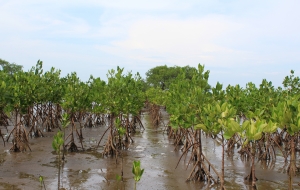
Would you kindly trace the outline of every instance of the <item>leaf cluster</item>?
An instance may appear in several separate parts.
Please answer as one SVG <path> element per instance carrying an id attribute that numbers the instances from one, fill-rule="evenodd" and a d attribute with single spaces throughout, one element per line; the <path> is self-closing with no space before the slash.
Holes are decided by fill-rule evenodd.
<path id="1" fill-rule="evenodd" d="M 132 172 L 134 175 L 134 179 L 136 182 L 140 181 L 141 178 L 143 174 L 144 170 L 145 169 L 141 169 L 141 166 L 140 161 L 134 161 L 133 163 Z"/>
<path id="2" fill-rule="evenodd" d="M 146 82 L 149 87 L 159 88 L 163 90 L 167 90 L 169 89 L 171 84 L 175 81 L 180 74 L 182 69 L 186 70 L 185 71 L 185 75 L 187 80 L 191 80 L 195 71 L 197 70 L 196 68 L 188 66 L 180 67 L 179 66 L 169 67 L 165 65 L 163 66 L 157 66 L 153 68 L 146 72 Z"/>
<path id="3" fill-rule="evenodd" d="M 186 77 L 185 73 L 186 73 L 184 69 L 181 70 L 180 74 L 174 82 L 170 86 L 168 94 L 168 98 L 166 102 L 167 110 L 171 116 L 170 118 L 171 126 L 175 128 L 178 127 L 189 128 L 196 124 L 201 120 L 200 115 L 202 107 L 207 100 L 207 93 L 209 92 L 210 86 L 208 83 L 209 71 L 204 71 L 204 66 L 198 64 L 198 70 L 194 70 L 191 80 Z"/>
<path id="4" fill-rule="evenodd" d="M 143 86 L 142 80 L 138 72 L 134 77 L 130 72 L 125 75 L 123 73 L 123 67 L 122 69 L 118 67 L 116 71 L 112 69 L 108 73 L 108 81 L 106 91 L 106 96 L 108 97 L 105 104 L 107 109 L 109 113 L 115 114 L 115 115 L 120 113 L 127 114 L 131 113 L 132 114 L 137 114 L 143 106 L 145 99 L 145 95 L 142 90 Z"/>
<path id="5" fill-rule="evenodd" d="M 60 149 L 64 142 L 63 135 L 64 137 L 63 132 L 59 131 L 58 131 L 56 135 L 54 135 L 52 143 L 52 147 L 58 154 L 60 153 Z"/>
<path id="6" fill-rule="evenodd" d="M 202 112 L 203 123 L 197 124 L 194 129 L 201 129 L 207 133 L 210 134 L 216 135 L 220 133 L 221 131 L 224 136 L 225 140 L 230 138 L 236 133 L 241 131 L 241 129 L 240 125 L 236 122 L 235 117 L 236 119 L 236 111 L 233 106 L 232 106 L 226 102 L 222 103 L 218 101 L 211 104 L 207 104 L 204 108 L 203 114 Z"/>

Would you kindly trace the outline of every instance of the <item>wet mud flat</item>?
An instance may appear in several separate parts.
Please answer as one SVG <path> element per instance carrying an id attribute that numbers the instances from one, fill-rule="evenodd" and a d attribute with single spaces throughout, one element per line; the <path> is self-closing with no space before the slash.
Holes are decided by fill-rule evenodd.
<path id="1" fill-rule="evenodd" d="M 102 157 L 103 146 L 96 149 L 99 140 L 107 127 L 103 126 L 83 129 L 84 145 L 84 151 L 75 152 L 66 154 L 66 158 L 61 172 L 60 183 L 61 189 L 125 189 L 129 190 L 134 189 L 134 180 L 131 172 L 133 160 L 141 160 L 141 167 L 145 169 L 144 173 L 141 179 L 137 184 L 137 189 L 157 189 L 161 190 L 188 189 L 218 189 L 218 185 L 195 181 L 185 182 L 193 166 L 186 167 L 188 160 L 182 159 L 176 169 L 175 168 L 182 153 L 180 149 L 176 151 L 172 141 L 164 131 L 163 124 L 159 127 L 152 127 L 149 116 L 146 114 L 141 118 L 145 128 L 145 131 L 138 131 L 132 135 L 134 142 L 129 145 L 127 150 L 122 150 L 123 163 L 120 156 L 116 162 L 115 157 Z M 51 145 L 55 132 L 44 133 L 45 137 L 30 139 L 30 146 L 33 151 L 22 152 L 16 153 L 8 151 L 13 144 L 6 142 L 6 146 L 0 145 L 0 189 L 20 189 L 25 190 L 38 189 L 42 189 L 39 180 L 39 175 L 44 176 L 44 182 L 47 189 L 57 189 L 58 179 L 58 168 L 57 155 L 54 151 Z M 256 162 L 257 189 L 288 189 L 288 176 L 286 172 L 286 165 L 278 150 L 278 154 L 275 162 Z M 250 171 L 250 161 L 242 161 L 238 153 L 233 154 L 235 155 L 225 157 L 225 185 L 226 189 L 251 189 L 251 184 L 244 180 L 244 177 L 248 175 Z M 219 172 L 221 165 L 221 147 L 211 139 L 203 137 L 203 151 L 206 156 Z M 300 186 L 296 185 L 300 182 L 299 176 L 294 176 L 294 189 L 300 189 Z M 116 176 L 121 174 L 122 164 L 123 166 L 123 181 L 117 181 Z M 167 115 L 163 113 L 165 124 L 167 121 Z M 103 145 L 106 138 L 100 143 Z M 300 163 L 296 162 L 299 167 Z"/>

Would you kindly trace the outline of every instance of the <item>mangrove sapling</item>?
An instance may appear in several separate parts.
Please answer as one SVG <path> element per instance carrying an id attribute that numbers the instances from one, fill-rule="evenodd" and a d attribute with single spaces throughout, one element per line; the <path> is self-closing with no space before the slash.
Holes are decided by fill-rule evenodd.
<path id="1" fill-rule="evenodd" d="M 14 128 L 8 136 L 7 141 L 13 133 L 13 147 L 10 149 L 15 152 L 20 151 L 24 151 L 28 148 L 30 149 L 28 140 L 28 136 L 23 123 L 22 122 L 23 115 L 27 113 L 26 112 L 28 107 L 33 105 L 34 99 L 29 98 L 34 92 L 36 86 L 34 82 L 33 75 L 32 73 L 23 72 L 19 72 L 15 74 L 9 79 L 11 79 L 10 83 L 9 90 L 11 94 L 9 96 L 11 97 L 7 105 L 7 111 L 13 112 L 14 120 Z"/>
<path id="2" fill-rule="evenodd" d="M 124 125 L 126 129 L 125 140 L 127 143 L 130 139 L 132 143 L 134 141 L 133 140 L 130 135 L 136 131 L 136 127 L 135 122 L 140 119 L 136 117 L 142 108 L 144 103 L 144 95 L 141 90 L 141 77 L 137 73 L 134 78 L 131 73 L 130 73 L 121 80 L 123 84 L 122 85 L 121 90 L 123 93 L 123 100 L 120 107 L 120 113 L 125 116 L 124 121 Z M 130 120 L 131 117 L 131 122 Z"/>
<path id="3" fill-rule="evenodd" d="M 123 142 L 122 141 L 123 136 L 126 134 L 126 130 L 121 124 L 121 122 L 119 118 L 118 117 L 115 121 L 115 123 L 118 133 L 118 140 L 117 147 L 120 147 L 125 146 Z M 123 182 L 123 155 L 122 148 L 118 148 L 121 150 L 120 156 L 121 158 L 121 179 Z"/>
<path id="4" fill-rule="evenodd" d="M 145 169 L 141 169 L 141 165 L 139 159 L 138 161 L 134 161 L 133 163 L 132 172 L 134 175 L 135 184 L 135 188 L 133 189 L 136 189 L 136 184 L 139 180 L 140 181 L 141 178 L 143 174 L 144 170 Z"/>
<path id="5" fill-rule="evenodd" d="M 123 149 L 124 146 L 125 148 L 125 144 L 123 142 L 123 136 L 126 135 L 126 128 L 121 124 L 121 120 L 118 118 L 116 118 L 115 123 L 116 128 L 118 133 L 118 136 L 116 138 L 118 139 L 116 145 L 118 149 Z"/>
<path id="6" fill-rule="evenodd" d="M 290 155 L 290 161 L 287 172 L 289 176 L 289 189 L 292 189 L 293 180 L 293 176 L 295 176 L 298 169 L 296 165 L 296 143 L 298 139 L 298 135 L 300 131 L 300 110 L 299 95 L 291 95 L 291 96 L 287 98 L 287 100 L 280 102 L 277 107 L 274 108 L 272 117 L 276 121 L 277 121 L 282 128 L 282 130 L 286 131 L 287 133 L 286 137 L 290 137 L 287 139 L 289 140 L 288 144 Z"/>
<path id="7" fill-rule="evenodd" d="M 114 120 L 119 117 L 119 119 L 123 122 L 122 115 L 130 116 L 128 115 L 136 115 L 143 106 L 144 99 L 143 94 L 141 90 L 141 77 L 137 73 L 134 78 L 130 72 L 125 77 L 123 74 L 123 70 L 118 67 L 116 73 L 115 70 L 110 70 L 108 74 L 108 83 L 105 89 L 106 95 L 107 97 L 103 103 L 106 108 L 106 112 L 108 112 L 110 117 L 109 133 L 107 141 L 105 145 L 103 155 L 114 155 L 118 156 L 118 148 L 122 148 L 122 146 L 117 147 L 118 136 L 119 136 L 115 125 L 114 124 Z M 129 140 L 133 141 L 131 137 L 130 122 L 127 120 L 124 125 L 126 129 L 125 140 Z M 103 137 L 102 136 L 98 144 L 98 147 Z M 108 132 L 108 130 L 104 132 Z"/>
<path id="8" fill-rule="evenodd" d="M 10 151 L 19 152 L 26 151 L 28 147 L 31 152 L 31 149 L 29 145 L 29 142 L 25 127 L 23 126 L 22 122 L 18 121 L 18 118 L 22 116 L 20 116 L 18 117 L 19 114 L 16 113 L 16 116 L 14 128 L 10 133 L 7 138 L 7 142 L 12 134 L 13 134 L 13 138 L 12 141 L 13 145 L 10 150 Z"/>
<path id="9" fill-rule="evenodd" d="M 286 160 L 286 156 L 281 147 L 274 139 L 273 137 L 277 134 L 277 130 L 278 128 L 277 124 L 272 122 L 273 121 L 269 121 L 267 126 L 265 127 L 264 131 L 263 136 L 258 144 L 259 148 L 259 154 L 260 152 L 259 159 L 264 160 L 270 160 L 275 161 L 276 157 L 276 153 L 275 151 L 274 144 L 278 144 L 277 145 L 279 149 L 282 153 L 283 156 Z M 261 150 L 264 149 L 264 151 Z"/>
<path id="10" fill-rule="evenodd" d="M 224 185 L 225 181 L 224 178 L 225 174 L 225 170 L 224 166 L 225 162 L 224 160 L 225 152 L 225 148 L 226 144 L 230 141 L 224 141 L 233 137 L 236 133 L 240 132 L 241 129 L 239 124 L 235 121 L 234 117 L 236 116 L 236 111 L 231 105 L 226 102 L 222 103 L 218 101 L 212 104 L 208 104 L 208 105 L 204 107 L 202 114 L 203 114 L 203 120 L 204 124 L 199 124 L 195 126 L 195 129 L 201 129 L 205 131 L 207 135 L 208 134 L 212 136 L 216 136 L 220 135 L 220 143 L 222 147 L 222 157 L 221 174 L 220 179 L 221 185 L 220 189 L 225 189 Z"/>
<path id="11" fill-rule="evenodd" d="M 98 148 L 100 144 L 100 143 L 106 132 L 110 132 L 108 134 L 108 138 L 106 143 L 104 147 L 103 153 L 101 154 L 106 155 L 115 155 L 117 156 L 118 151 L 115 142 L 115 133 L 116 135 L 114 123 L 115 118 L 113 114 L 111 117 L 110 115 L 110 124 L 108 128 L 104 133 L 100 139 L 100 141 L 98 143 Z"/>
<path id="12" fill-rule="evenodd" d="M 212 172 L 209 170 L 212 169 L 218 177 L 219 178 L 221 178 L 219 174 L 203 153 L 202 151 L 201 136 L 201 130 L 196 130 L 193 134 L 193 139 L 191 143 L 185 150 L 182 154 L 177 163 L 176 167 L 176 169 L 178 165 L 183 156 L 187 154 L 188 150 L 192 148 L 190 161 L 189 162 L 187 166 L 189 165 L 191 160 L 195 161 L 193 168 L 187 180 L 188 181 L 192 180 L 205 181 L 217 183 L 217 180 L 212 176 Z"/>
<path id="13" fill-rule="evenodd" d="M 255 175 L 255 164 L 256 150 L 258 142 L 262 137 L 262 134 L 265 133 L 266 128 L 270 127 L 273 128 L 273 123 L 269 124 L 269 125 L 263 120 L 259 120 L 259 118 L 256 118 L 256 120 L 251 119 L 246 121 L 242 124 L 242 128 L 243 132 L 241 134 L 242 138 L 246 139 L 244 142 L 243 146 L 249 146 L 249 153 L 251 160 L 251 169 L 250 174 L 246 177 L 244 178 L 247 180 L 252 181 L 252 186 L 256 188 L 256 183 L 257 179 Z"/>
<path id="14" fill-rule="evenodd" d="M 41 175 L 39 175 L 39 179 L 41 188 L 42 190 L 44 186 L 44 190 L 46 190 L 45 184 L 44 181 L 44 177 Z"/>
<path id="15" fill-rule="evenodd" d="M 61 146 L 64 144 L 63 133 L 59 130 L 56 135 L 54 135 L 52 143 L 53 150 L 54 149 L 58 155 L 58 190 L 60 187 L 60 179 L 61 163 Z"/>
<path id="16" fill-rule="evenodd" d="M 271 82 L 267 82 L 264 78 L 259 88 L 256 87 L 254 83 L 250 82 L 246 84 L 246 89 L 244 90 L 237 85 L 236 87 L 228 86 L 226 90 L 227 94 L 227 99 L 237 110 L 240 115 L 244 117 L 247 112 L 247 116 L 242 120 L 245 120 L 242 126 L 244 131 L 240 135 L 243 146 L 239 152 L 243 157 L 250 158 L 252 162 L 251 167 L 251 173 L 245 178 L 252 182 L 252 184 L 255 188 L 255 182 L 257 179 L 255 176 L 255 159 L 257 150 L 258 148 L 260 158 L 271 158 L 271 155 L 275 160 L 275 152 L 272 144 L 269 138 L 272 133 L 276 131 L 277 127 L 275 123 L 270 122 L 272 111 L 273 106 L 277 104 L 280 99 L 280 91 L 276 91 L 273 86 Z"/>
<path id="17" fill-rule="evenodd" d="M 71 125 L 71 128 L 70 133 L 65 140 L 70 139 L 68 143 L 66 143 L 66 146 L 69 146 L 68 150 L 73 151 L 78 151 L 78 147 L 75 143 L 75 139 L 74 137 L 76 134 L 80 142 L 82 149 L 84 149 L 83 146 L 83 142 L 82 144 L 83 138 L 81 128 L 79 133 L 78 130 L 75 124 L 75 122 L 79 121 L 83 117 L 79 117 L 90 107 L 91 107 L 91 103 L 89 97 L 90 96 L 88 92 L 89 88 L 88 84 L 81 82 L 78 77 L 76 73 L 72 73 L 69 75 L 67 75 L 65 92 L 63 99 L 66 100 L 62 103 L 62 107 L 68 112 L 70 116 L 69 117 Z M 73 134 L 76 133 L 75 135 Z"/>
<path id="18" fill-rule="evenodd" d="M 36 67 L 32 67 L 32 68 L 28 73 L 30 78 L 30 85 L 32 87 L 28 90 L 29 92 L 28 96 L 31 102 L 28 106 L 26 114 L 22 117 L 25 122 L 26 126 L 30 127 L 29 134 L 35 137 L 43 136 L 42 132 L 41 132 L 39 123 L 38 122 L 39 120 L 43 120 L 42 125 L 44 125 L 46 118 L 50 116 L 49 112 L 45 109 L 47 106 L 53 99 L 51 96 L 56 96 L 57 99 L 57 95 L 52 93 L 54 89 L 49 88 L 49 86 L 55 86 L 54 81 L 48 81 L 43 73 L 42 65 L 42 61 L 38 61 Z M 40 106 L 42 108 L 39 108 L 39 104 Z"/>
<path id="19" fill-rule="evenodd" d="M 70 123 L 68 114 L 66 112 L 62 114 L 62 123 L 61 123 L 63 131 L 63 139 L 65 139 L 65 134 L 65 130 Z M 63 149 L 62 160 L 65 160 L 65 140 L 63 142 Z"/>
<path id="20" fill-rule="evenodd" d="M 204 72 L 204 66 L 198 64 L 198 70 L 193 71 L 192 79 L 188 80 L 185 75 L 185 70 L 182 70 L 174 82 L 170 86 L 167 97 L 166 104 L 167 110 L 170 115 L 170 124 L 173 128 L 177 129 L 181 128 L 186 129 L 193 128 L 196 124 L 201 123 L 202 118 L 200 114 L 202 110 L 203 105 L 207 102 L 208 97 L 208 93 L 210 86 L 208 83 L 209 71 Z M 192 148 L 192 152 L 191 155 L 195 161 L 195 163 L 191 173 L 188 178 L 188 180 L 201 180 L 214 181 L 216 184 L 216 180 L 212 176 L 208 168 L 212 168 L 208 161 L 205 158 L 202 152 L 201 134 L 201 130 L 195 130 L 191 138 L 185 130 L 182 134 L 185 139 L 192 139 L 184 142 L 190 143 L 190 147 L 186 144 L 187 149 Z M 204 164 L 204 160 L 208 163 L 208 167 Z M 178 140 L 178 143 L 184 139 Z M 188 152 L 186 151 L 183 153 L 185 154 Z"/>
<path id="21" fill-rule="evenodd" d="M 44 118 L 44 123 L 47 130 L 52 130 L 50 129 L 58 128 L 62 130 L 59 125 L 59 122 L 61 118 L 61 108 L 60 104 L 64 95 L 64 82 L 60 77 L 60 70 L 56 70 L 56 69 L 52 67 L 49 71 L 45 72 L 40 82 L 42 87 L 39 94 L 41 94 L 41 101 L 39 102 L 43 102 L 45 106 L 45 110 L 46 114 Z"/>
<path id="22" fill-rule="evenodd" d="M 12 150 L 17 151 L 21 151 L 26 150 L 26 147 L 30 148 L 28 144 L 28 134 L 24 128 L 24 124 L 31 128 L 30 134 L 35 133 L 35 135 L 39 135 L 42 133 L 36 129 L 37 126 L 32 127 L 38 121 L 36 113 L 34 111 L 35 105 L 37 105 L 37 102 L 46 102 L 50 101 L 43 95 L 47 93 L 41 93 L 45 86 L 41 83 L 43 75 L 42 62 L 39 60 L 36 65 L 37 66 L 32 68 L 29 72 L 19 71 L 9 78 L 9 98 L 7 106 L 7 110 L 14 113 L 15 120 L 14 123 L 14 128 L 12 132 L 14 140 L 14 145 Z M 50 95 L 52 93 L 46 92 Z M 44 116 L 42 112 L 42 117 Z"/>
<path id="23" fill-rule="evenodd" d="M 106 110 L 105 104 L 106 100 L 105 99 L 109 97 L 106 97 L 106 83 L 99 78 L 95 78 L 92 76 L 91 76 L 88 82 L 89 90 L 89 94 L 88 98 L 90 99 L 91 105 L 88 110 L 89 113 L 90 111 L 90 116 L 94 118 L 92 122 L 91 119 L 87 119 L 87 121 L 91 121 L 90 125 L 91 124 L 97 125 L 101 125 L 105 126 L 106 124 L 104 114 L 105 116 Z"/>
<path id="24" fill-rule="evenodd" d="M 146 93 L 147 101 L 147 107 L 149 107 L 149 112 L 151 116 L 151 121 L 154 126 L 158 126 L 162 120 L 161 117 L 160 107 L 166 104 L 167 96 L 167 91 L 160 89 L 162 88 L 156 88 L 152 87 L 148 89 L 147 89 Z"/>

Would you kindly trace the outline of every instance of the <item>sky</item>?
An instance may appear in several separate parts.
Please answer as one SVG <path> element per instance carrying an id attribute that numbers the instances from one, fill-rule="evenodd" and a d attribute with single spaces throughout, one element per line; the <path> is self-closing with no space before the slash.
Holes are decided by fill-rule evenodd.
<path id="1" fill-rule="evenodd" d="M 281 86 L 284 77 L 289 75 L 291 69 L 295 70 L 295 75 L 300 76 L 300 0 L 245 0 L 241 1 L 235 0 L 185 0 L 153 0 L 149 1 L 137 0 L 86 0 L 82 1 L 56 0 L 43 1 L 39 0 L 0 0 L 0 58 L 12 63 L 23 65 L 26 71 L 36 64 L 37 60 L 42 60 L 45 71 L 53 67 L 61 70 L 61 75 L 64 76 L 75 71 L 82 81 L 87 81 L 91 75 L 106 80 L 109 69 L 116 69 L 118 65 L 127 72 L 138 73 L 144 78 L 147 71 L 152 68 L 163 65 L 172 66 L 188 66 L 197 67 L 198 63 L 205 65 L 205 69 L 210 71 L 209 83 L 214 86 L 218 81 L 225 86 L 239 84 L 244 87 L 249 81 L 259 85 L 263 79 L 271 80 L 275 87 Z"/>

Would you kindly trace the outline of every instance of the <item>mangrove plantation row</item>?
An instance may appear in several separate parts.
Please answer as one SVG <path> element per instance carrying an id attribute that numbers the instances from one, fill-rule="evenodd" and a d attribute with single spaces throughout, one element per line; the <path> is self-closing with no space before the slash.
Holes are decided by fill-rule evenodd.
<path id="1" fill-rule="evenodd" d="M 187 180 L 207 181 L 207 183 L 220 184 L 220 188 L 224 190 L 225 162 L 225 156 L 229 157 L 238 153 L 242 160 L 251 160 L 251 170 L 245 179 L 251 181 L 253 187 L 256 187 L 255 163 L 259 160 L 267 160 L 276 162 L 276 155 L 281 154 L 287 164 L 286 172 L 290 180 L 289 189 L 292 189 L 293 177 L 297 174 L 296 153 L 299 149 L 300 119 L 300 79 L 291 71 L 290 76 L 283 78 L 283 87 L 276 88 L 265 78 L 258 87 L 252 82 L 247 83 L 245 88 L 230 85 L 225 88 L 219 83 L 212 85 L 208 84 L 209 72 L 199 63 L 198 68 L 188 67 L 173 67 L 161 66 L 153 68 L 146 73 L 147 79 L 143 80 L 139 74 L 124 73 L 124 69 L 120 68 L 109 70 L 106 81 L 91 76 L 87 82 L 81 81 L 75 72 L 64 77 L 60 77 L 60 71 L 53 68 L 49 71 L 43 72 L 42 62 L 38 61 L 35 67 L 26 72 L 21 69 L 9 72 L 3 68 L 0 72 L 0 126 L 3 126 L 0 135 L 5 146 L 10 139 L 12 143 L 11 151 L 31 151 L 29 142 L 31 138 L 42 137 L 46 133 L 56 128 L 60 129 L 53 146 L 60 154 L 60 143 L 62 147 L 63 157 L 65 152 L 84 151 L 82 129 L 88 127 L 105 127 L 104 133 L 100 134 L 101 138 L 97 139 L 98 147 L 103 145 L 103 155 L 118 159 L 127 148 L 129 144 L 134 142 L 133 133 L 144 128 L 140 118 L 141 111 L 148 108 L 153 126 L 163 125 L 169 137 L 174 143 L 174 148 L 182 153 L 178 163 L 184 159 L 191 170 Z M 222 147 L 222 162 L 218 165 L 212 164 L 203 151 L 203 138 L 210 138 Z M 169 123 L 163 123 L 161 112 L 164 108 L 170 116 Z M 11 123 L 14 127 L 10 132 L 6 129 Z"/>

